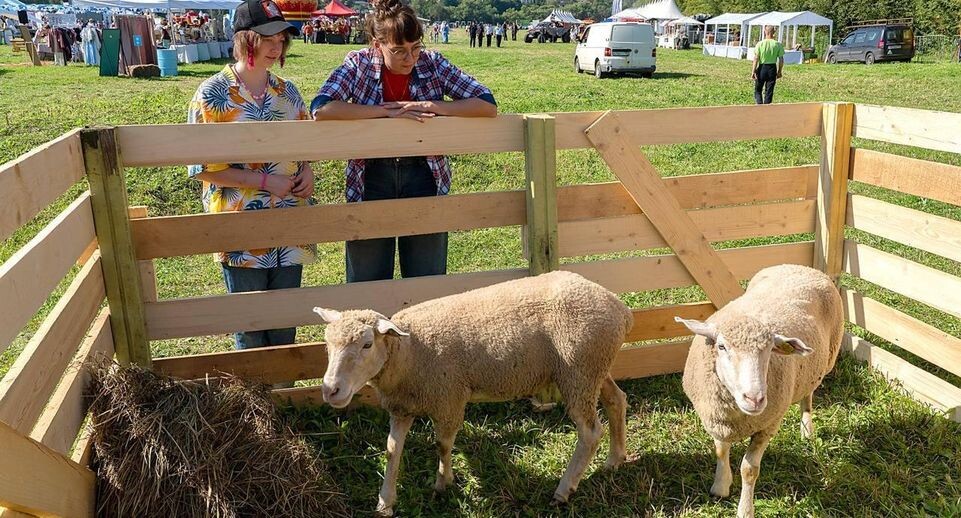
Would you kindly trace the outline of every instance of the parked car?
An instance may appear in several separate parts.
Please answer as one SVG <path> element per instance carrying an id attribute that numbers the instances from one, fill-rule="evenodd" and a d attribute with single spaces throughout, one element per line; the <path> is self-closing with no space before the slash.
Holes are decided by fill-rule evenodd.
<path id="1" fill-rule="evenodd" d="M 910 61 L 914 56 L 915 52 L 913 28 L 909 25 L 899 24 L 882 24 L 878 25 L 859 27 L 855 29 L 839 43 L 828 48 L 826 59 L 827 63 L 836 63 L 846 61 L 857 61 L 870 64 L 880 61 Z"/>
<path id="2" fill-rule="evenodd" d="M 653 27 L 647 23 L 627 22 L 600 22 L 589 26 L 581 43 L 575 48 L 574 69 L 579 73 L 588 70 L 592 70 L 597 78 L 601 78 L 608 74 L 636 72 L 647 78 L 652 77 L 656 69 L 656 48 Z"/>
<path id="3" fill-rule="evenodd" d="M 567 44 L 571 41 L 570 30 L 564 27 L 562 24 L 543 21 L 528 28 L 528 31 L 524 39 L 525 43 L 530 43 L 536 40 L 541 43 L 562 41 Z"/>

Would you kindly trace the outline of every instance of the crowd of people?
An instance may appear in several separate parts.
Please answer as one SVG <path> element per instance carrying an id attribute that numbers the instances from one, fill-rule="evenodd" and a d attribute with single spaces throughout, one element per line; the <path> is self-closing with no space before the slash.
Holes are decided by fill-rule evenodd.
<path id="1" fill-rule="evenodd" d="M 486 40 L 486 47 L 492 47 L 492 40 L 495 42 L 497 47 L 501 47 L 502 42 L 507 42 L 508 33 L 512 41 L 516 41 L 519 28 L 516 22 L 504 22 L 497 24 L 470 21 L 466 26 L 466 30 L 470 43 L 470 47 L 483 47 Z"/>
<path id="2" fill-rule="evenodd" d="M 364 31 L 370 45 L 347 53 L 343 63 L 331 73 L 308 106 L 294 83 L 271 72 L 276 63 L 282 68 L 287 50 L 299 31 L 287 22 L 272 0 L 247 0 L 236 9 L 234 20 L 233 53 L 236 61 L 202 83 L 189 104 L 189 123 L 225 123 L 286 120 L 352 120 L 383 118 L 404 118 L 421 122 L 436 116 L 495 117 L 498 108 L 491 90 L 436 52 L 424 48 L 424 29 L 411 7 L 398 0 L 373 0 L 373 13 L 365 18 Z M 210 213 L 268 209 L 276 210 L 313 204 L 314 172 L 308 162 L 198 164 L 188 168 L 189 176 L 201 182 L 204 208 Z M 346 202 L 351 202 L 446 195 L 450 190 L 452 179 L 451 161 L 443 155 L 349 160 L 344 172 Z M 396 255 L 403 278 L 447 273 L 448 234 L 442 233 L 347 241 L 345 260 L 347 282 L 393 279 Z M 301 285 L 303 265 L 314 261 L 317 252 L 312 244 L 255 250 L 225 251 L 218 256 L 227 290 L 231 293 L 295 288 Z M 295 343 L 295 328 L 256 331 L 238 330 L 234 337 L 236 349 Z"/>
<path id="3" fill-rule="evenodd" d="M 313 44 L 326 43 L 350 43 L 352 36 L 356 33 L 355 22 L 348 18 L 344 17 L 335 18 L 320 16 L 303 25 L 302 36 L 304 42 Z"/>

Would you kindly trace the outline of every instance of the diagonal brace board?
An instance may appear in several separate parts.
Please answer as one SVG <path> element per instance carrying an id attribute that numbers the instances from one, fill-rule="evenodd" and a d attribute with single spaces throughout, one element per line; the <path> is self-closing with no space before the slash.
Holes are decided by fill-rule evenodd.
<path id="1" fill-rule="evenodd" d="M 616 113 L 608 111 L 594 122 L 585 132 L 587 137 L 636 203 L 668 244 L 691 275 L 702 287 L 713 304 L 719 309 L 744 292 L 737 280 L 692 220 L 664 184 L 659 173 L 637 146 L 632 143 L 624 125 Z"/>

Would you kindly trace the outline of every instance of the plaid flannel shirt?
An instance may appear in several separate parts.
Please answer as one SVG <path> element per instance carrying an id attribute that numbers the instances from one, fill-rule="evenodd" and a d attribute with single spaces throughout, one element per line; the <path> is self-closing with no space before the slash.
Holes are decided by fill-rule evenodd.
<path id="1" fill-rule="evenodd" d="M 311 113 L 333 100 L 369 105 L 375 105 L 383 102 L 383 84 L 381 80 L 383 57 L 380 52 L 371 48 L 349 52 L 342 65 L 333 71 L 312 102 L 310 108 Z M 471 98 L 479 98 L 496 105 L 490 90 L 471 76 L 457 68 L 438 52 L 424 50 L 420 55 L 411 75 L 409 86 L 411 101 L 443 100 L 445 95 L 455 100 Z M 346 198 L 349 203 L 363 200 L 365 159 L 353 159 L 348 162 L 345 172 L 346 178 Z M 436 182 L 438 195 L 444 195 L 449 192 L 451 184 L 451 166 L 446 156 L 427 156 L 426 159 Z"/>

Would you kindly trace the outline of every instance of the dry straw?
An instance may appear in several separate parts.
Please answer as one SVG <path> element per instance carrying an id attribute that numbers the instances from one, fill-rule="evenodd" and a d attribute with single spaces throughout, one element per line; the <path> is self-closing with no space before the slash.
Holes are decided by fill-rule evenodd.
<path id="1" fill-rule="evenodd" d="M 303 517 L 346 516 L 348 512 L 343 495 L 336 489 L 318 456 L 277 416 L 266 387 L 228 376 L 214 383 L 183 381 L 141 368 L 102 363 L 89 366 L 92 372 L 91 393 L 92 438 L 98 482 L 98 516 L 229 517 L 270 516 Z"/>

